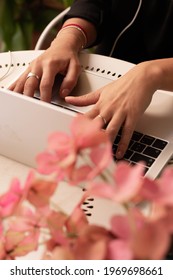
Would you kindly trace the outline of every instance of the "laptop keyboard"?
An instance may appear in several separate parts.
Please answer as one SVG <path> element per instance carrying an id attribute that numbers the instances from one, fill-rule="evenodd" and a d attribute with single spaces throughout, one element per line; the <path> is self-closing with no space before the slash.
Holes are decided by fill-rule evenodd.
<path id="1" fill-rule="evenodd" d="M 127 150 L 125 154 L 123 159 L 131 164 L 136 164 L 142 160 L 145 165 L 145 174 L 148 170 L 153 164 L 157 158 L 166 146 L 168 143 L 167 141 L 148 135 L 135 131 L 133 134 Z M 116 138 L 114 142 L 112 147 L 113 157 L 116 162 L 118 161 L 115 156 L 118 145 L 119 142 L 121 137 L 120 133 L 119 133 Z"/>
<path id="2" fill-rule="evenodd" d="M 162 139 L 154 137 L 150 135 L 144 134 L 140 132 L 134 131 L 130 142 L 127 150 L 125 154 L 123 159 L 120 159 L 126 161 L 133 165 L 138 163 L 142 161 L 145 166 L 145 168 L 144 172 L 146 173 L 153 164 L 157 158 L 164 149 L 168 143 L 168 142 Z M 112 148 L 113 158 L 115 162 L 119 161 L 115 156 L 119 141 L 120 141 L 121 137 L 121 128 L 117 136 L 114 141 Z M 58 104 L 55 102 L 51 102 L 53 105 L 65 107 L 62 105 Z M 39 96 L 35 96 L 36 99 Z M 72 111 L 76 111 L 74 110 L 72 109 Z"/>

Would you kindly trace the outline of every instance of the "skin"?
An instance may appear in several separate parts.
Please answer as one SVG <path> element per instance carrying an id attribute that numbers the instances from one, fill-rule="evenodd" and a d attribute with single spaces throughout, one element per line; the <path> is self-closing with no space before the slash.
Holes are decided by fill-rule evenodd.
<path id="1" fill-rule="evenodd" d="M 56 74 L 61 73 L 64 77 L 59 93 L 61 97 L 65 98 L 66 102 L 79 106 L 95 105 L 86 114 L 87 117 L 98 121 L 98 114 L 102 115 L 106 120 L 108 124 L 105 130 L 113 141 L 120 127 L 123 126 L 122 135 L 116 155 L 118 159 L 122 158 L 128 146 L 130 139 L 135 128 L 136 122 L 150 104 L 154 92 L 158 89 L 173 91 L 173 58 L 155 60 L 143 62 L 133 67 L 130 71 L 120 78 L 101 88 L 93 92 L 87 94 L 81 97 L 76 97 L 68 96 L 76 84 L 81 71 L 79 59 L 78 55 L 85 41 L 81 32 L 74 28 L 67 28 L 60 31 L 47 50 L 32 62 L 25 72 L 20 76 L 18 80 L 9 87 L 9 89 L 28 96 L 33 96 L 36 89 L 40 89 L 41 98 L 43 101 L 50 102 L 52 88 Z M 87 46 L 91 45 L 96 40 L 96 30 L 92 24 L 82 19 L 74 18 L 66 21 L 64 25 L 72 23 L 78 24 L 85 30 L 87 37 Z M 40 76 L 40 81 L 33 77 L 27 78 L 28 72 L 32 72 Z M 103 122 L 100 117 L 99 120 Z"/>

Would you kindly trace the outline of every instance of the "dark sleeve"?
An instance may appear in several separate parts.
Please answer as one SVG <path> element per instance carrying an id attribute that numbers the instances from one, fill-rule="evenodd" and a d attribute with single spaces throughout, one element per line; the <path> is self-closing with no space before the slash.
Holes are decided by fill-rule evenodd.
<path id="1" fill-rule="evenodd" d="M 64 21 L 70 18 L 77 17 L 84 19 L 90 22 L 95 26 L 97 33 L 97 39 L 95 43 L 96 44 L 100 41 L 105 31 L 108 19 L 109 14 L 109 10 L 111 6 L 112 1 L 108 0 L 74 0 L 73 4 L 72 4 L 71 8 L 64 18 Z"/>

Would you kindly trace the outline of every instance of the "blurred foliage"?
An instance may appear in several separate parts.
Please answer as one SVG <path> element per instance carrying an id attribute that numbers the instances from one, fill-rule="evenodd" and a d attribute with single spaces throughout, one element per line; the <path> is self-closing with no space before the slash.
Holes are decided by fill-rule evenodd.
<path id="1" fill-rule="evenodd" d="M 0 50 L 3 51 L 13 50 L 11 51 L 20 50 L 24 50 L 31 49 L 33 44 L 33 38 L 34 34 L 40 34 L 50 21 L 59 13 L 73 2 L 73 0 L 12 0 L 0 0 Z"/>

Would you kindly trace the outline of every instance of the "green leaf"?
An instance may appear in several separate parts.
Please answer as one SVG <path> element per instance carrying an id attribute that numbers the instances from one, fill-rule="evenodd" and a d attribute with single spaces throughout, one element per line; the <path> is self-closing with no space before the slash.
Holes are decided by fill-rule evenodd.
<path id="1" fill-rule="evenodd" d="M 47 25 L 58 13 L 57 9 L 52 8 L 48 8 L 48 7 L 44 5 L 44 0 L 0 0 L 0 41 L 4 47 L 2 51 L 11 50 L 30 49 L 32 46 L 32 38 L 35 31 L 41 33 Z M 74 0 L 55 0 L 55 1 L 63 3 L 65 7 L 70 5 Z M 54 28 L 53 32 L 58 32 Z"/>
<path id="2" fill-rule="evenodd" d="M 27 49 L 26 43 L 23 31 L 20 24 L 17 23 L 16 26 L 16 30 L 11 39 L 11 50 L 20 50 Z"/>

